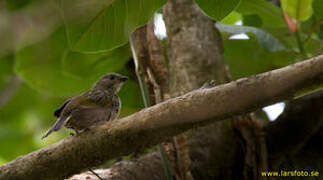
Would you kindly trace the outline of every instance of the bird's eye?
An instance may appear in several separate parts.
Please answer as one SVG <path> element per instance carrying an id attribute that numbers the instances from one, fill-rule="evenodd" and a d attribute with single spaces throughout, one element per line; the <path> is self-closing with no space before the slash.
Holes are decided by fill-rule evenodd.
<path id="1" fill-rule="evenodd" d="M 110 80 L 114 80 L 116 78 L 114 76 L 110 76 Z"/>

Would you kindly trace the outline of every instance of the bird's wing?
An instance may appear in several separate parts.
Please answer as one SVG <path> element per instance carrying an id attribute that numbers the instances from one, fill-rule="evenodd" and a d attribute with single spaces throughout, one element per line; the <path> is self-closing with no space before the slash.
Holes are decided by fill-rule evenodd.
<path id="1" fill-rule="evenodd" d="M 112 115 L 115 110 L 114 108 L 97 107 L 87 106 L 80 106 L 73 110 L 71 114 L 71 119 L 67 120 L 65 125 L 66 127 L 75 129 L 80 130 L 88 128 L 94 125 L 96 125 L 109 121 Z"/>
<path id="2" fill-rule="evenodd" d="M 107 99 L 109 99 L 108 97 L 103 91 L 99 90 L 89 90 L 80 95 L 74 97 L 64 105 L 63 106 L 60 114 L 60 118 L 62 116 L 68 116 L 76 109 L 81 106 L 96 107 L 104 107 L 111 103 L 112 102 Z"/>
<path id="3" fill-rule="evenodd" d="M 59 118 L 61 113 L 66 106 L 71 100 L 73 98 L 69 98 L 71 99 L 66 100 L 62 106 L 54 112 L 54 116 L 57 118 Z"/>

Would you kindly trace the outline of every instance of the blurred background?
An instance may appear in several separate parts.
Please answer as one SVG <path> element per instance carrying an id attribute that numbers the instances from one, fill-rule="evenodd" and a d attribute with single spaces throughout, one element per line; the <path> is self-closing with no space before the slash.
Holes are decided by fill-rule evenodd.
<path id="1" fill-rule="evenodd" d="M 167 39 L 165 26 L 159 9 L 166 1 L 162 0 L 150 1 L 143 0 L 141 5 L 134 1 L 98 1 L 73 0 L 65 1 L 55 0 L 51 1 L 29 0 L 5 0 L 0 2 L 0 151 L 0 165 L 14 159 L 19 156 L 33 151 L 58 141 L 69 135 L 69 130 L 64 130 L 54 133 L 45 140 L 40 139 L 45 132 L 55 121 L 53 112 L 69 97 L 89 89 L 99 77 L 108 72 L 117 72 L 131 77 L 119 93 L 122 101 L 121 117 L 126 116 L 143 108 L 142 97 L 134 73 L 134 67 L 128 42 L 128 38 L 131 32 L 151 19 L 155 20 L 155 32 L 158 38 L 167 46 Z M 319 54 L 323 53 L 323 27 L 322 23 L 323 15 L 323 0 L 306 0 L 299 9 L 302 13 L 293 12 L 298 6 L 289 1 L 244 0 L 235 4 L 228 12 L 227 9 L 220 10 L 212 6 L 212 1 L 208 2 L 197 0 L 198 4 L 206 14 L 217 21 L 216 26 L 222 33 L 225 59 L 229 66 L 233 79 L 244 77 L 282 67 Z M 274 120 L 283 110 L 284 102 L 264 108 L 263 117 L 268 120 Z M 219 12 L 226 11 L 219 15 L 212 12 Z"/>

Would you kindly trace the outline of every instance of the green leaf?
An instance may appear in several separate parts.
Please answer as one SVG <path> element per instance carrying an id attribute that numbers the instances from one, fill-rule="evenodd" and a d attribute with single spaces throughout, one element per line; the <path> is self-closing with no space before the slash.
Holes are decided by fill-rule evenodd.
<path id="1" fill-rule="evenodd" d="M 17 56 L 16 71 L 30 87 L 54 96 L 68 97 L 82 92 L 91 88 L 92 86 L 98 79 L 101 75 L 111 72 L 118 72 L 127 73 L 125 69 L 125 65 L 131 55 L 129 49 L 128 45 L 126 45 L 108 52 L 96 54 L 83 54 L 69 51 L 67 47 L 66 37 L 63 28 L 60 28 L 47 39 L 45 39 L 39 43 L 28 46 L 18 51 Z M 123 98 L 135 101 L 122 103 L 124 107 L 127 107 L 128 111 L 126 112 L 132 112 L 138 110 L 138 107 L 141 107 L 141 99 L 139 89 L 134 81 L 129 80 L 122 89 L 128 93 L 123 94 Z"/>
<path id="2" fill-rule="evenodd" d="M 264 31 L 260 29 L 252 27 L 244 26 L 226 25 L 218 22 L 216 25 L 219 30 L 223 32 L 227 32 L 233 34 L 238 34 L 243 33 L 254 34 L 259 42 L 266 50 L 271 51 L 277 51 L 285 49 L 285 47 L 279 42 L 280 41 L 271 35 L 271 34 Z"/>
<path id="3" fill-rule="evenodd" d="M 285 51 L 281 51 L 269 52 L 265 50 L 259 45 L 257 41 L 253 39 L 247 40 L 224 40 L 224 55 L 225 59 L 229 66 L 230 72 L 235 80 L 236 79 L 264 72 L 291 64 L 293 61 L 293 56 L 289 53 Z"/>
<path id="4" fill-rule="evenodd" d="M 221 20 L 232 12 L 239 4 L 241 0 L 200 0 L 195 0 L 195 1 L 198 5 L 207 15 L 216 20 L 219 21 Z"/>
<path id="5" fill-rule="evenodd" d="M 123 45 L 127 43 L 130 33 L 140 26 L 148 22 L 156 11 L 164 4 L 166 3 L 166 0 L 94 0 L 89 1 L 87 0 L 57 0 L 62 13 L 65 24 L 70 49 L 74 51 L 85 52 L 101 52 L 110 50 Z"/>
<path id="6" fill-rule="evenodd" d="M 235 11 L 232 11 L 230 14 L 220 21 L 225 24 L 234 24 L 238 21 L 242 19 L 242 18 L 241 14 Z"/>
<path id="7" fill-rule="evenodd" d="M 95 80 L 107 72 L 113 72 L 122 69 L 130 58 L 131 54 L 128 43 L 125 45 L 120 47 L 116 49 L 106 52 L 94 54 L 85 54 L 77 52 L 68 51 L 64 57 L 63 62 L 63 67 L 64 71 L 74 76 L 82 78 L 90 78 Z"/>
<path id="8" fill-rule="evenodd" d="M 238 12 L 245 15 L 249 15 L 256 14 L 260 16 L 265 26 L 276 28 L 279 27 L 285 27 L 286 25 L 280 8 L 276 6 L 271 3 L 264 0 L 242 0 L 242 1 L 237 9 Z"/>
<path id="9" fill-rule="evenodd" d="M 61 96 L 68 96 L 79 92 L 90 86 L 90 83 L 79 78 L 75 78 L 67 75 L 62 72 L 61 67 L 61 61 L 64 53 L 67 51 L 66 40 L 63 28 L 61 28 L 50 36 L 49 38 L 43 40 L 38 43 L 23 48 L 17 52 L 16 56 L 16 60 L 17 60 L 15 69 L 18 74 L 22 77 L 24 81 L 34 88 L 54 95 Z"/>
<path id="10" fill-rule="evenodd" d="M 258 28 L 262 26 L 262 24 L 263 24 L 261 19 L 258 15 L 254 14 L 252 15 L 244 15 L 243 18 L 243 25 L 245 26 L 249 26 L 258 27 Z"/>
<path id="11" fill-rule="evenodd" d="M 70 52 L 67 47 L 66 37 L 63 28 L 61 28 L 50 36 L 49 38 L 35 44 L 25 47 L 17 52 L 17 61 L 15 69 L 20 76 L 32 87 L 38 90 L 58 96 L 68 96 L 79 93 L 91 87 L 92 85 L 99 77 L 108 72 L 120 70 L 130 55 L 127 51 L 127 47 L 122 47 L 117 49 L 112 52 L 108 52 L 104 54 L 83 54 Z"/>
<path id="12" fill-rule="evenodd" d="M 323 17 L 323 0 L 314 0 L 312 5 L 314 13 L 319 19 L 322 19 Z"/>
<path id="13" fill-rule="evenodd" d="M 282 9 L 286 12 L 293 18 L 300 21 L 304 21 L 311 17 L 312 13 L 313 13 L 312 6 L 312 1 L 314 0 L 281 0 Z"/>

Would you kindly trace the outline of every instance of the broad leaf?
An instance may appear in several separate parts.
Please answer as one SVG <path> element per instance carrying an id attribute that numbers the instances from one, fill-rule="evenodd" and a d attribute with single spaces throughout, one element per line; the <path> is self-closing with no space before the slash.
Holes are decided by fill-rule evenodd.
<path id="1" fill-rule="evenodd" d="M 245 33 L 256 35 L 255 36 L 259 42 L 266 50 L 271 51 L 277 51 L 285 49 L 285 47 L 280 43 L 278 39 L 277 39 L 269 33 L 257 28 L 245 26 L 242 26 L 228 25 L 217 22 L 216 25 L 219 30 L 223 32 L 227 32 L 232 34 L 236 34 Z"/>
<path id="2" fill-rule="evenodd" d="M 293 56 L 289 53 L 285 51 L 281 51 L 269 52 L 263 49 L 262 46 L 259 46 L 258 42 L 253 39 L 247 40 L 224 40 L 224 55 L 225 59 L 229 66 L 230 71 L 234 79 L 236 79 L 268 71 L 277 68 L 288 65 L 293 62 Z"/>
<path id="3" fill-rule="evenodd" d="M 314 0 L 281 0 L 281 4 L 284 11 L 286 12 L 293 18 L 300 21 L 304 21 L 311 17 L 311 16 L 313 12 L 312 7 L 312 1 Z"/>
<path id="4" fill-rule="evenodd" d="M 166 0 L 90 0 L 92 1 L 84 0 L 57 0 L 65 22 L 69 45 L 70 49 L 74 51 L 87 52 L 101 52 L 110 50 L 123 45 L 127 43 L 130 33 L 140 26 L 144 24 L 150 20 L 156 10 L 158 10 L 162 5 L 166 3 Z"/>
<path id="5" fill-rule="evenodd" d="M 216 20 L 219 21 L 221 20 L 232 12 L 239 4 L 241 0 L 200 0 L 195 0 L 195 1 L 198 5 L 207 15 Z"/>
<path id="6" fill-rule="evenodd" d="M 242 0 L 242 1 L 237 9 L 237 11 L 241 13 L 241 14 L 248 15 L 256 14 L 260 16 L 265 26 L 277 28 L 278 27 L 285 27 L 286 25 L 284 21 L 282 13 L 280 8 L 276 6 L 271 3 L 264 0 Z"/>
<path id="7" fill-rule="evenodd" d="M 124 45 L 116 49 L 107 52 L 92 54 L 85 54 L 77 52 L 68 51 L 63 59 L 63 67 L 64 71 L 72 75 L 83 78 L 90 78 L 95 80 L 99 78 L 105 72 L 113 72 L 121 69 L 125 66 L 126 62 L 130 59 L 131 55 L 130 49 L 128 45 Z"/>
<path id="8" fill-rule="evenodd" d="M 67 50 L 65 34 L 62 28 L 47 39 L 35 44 L 26 47 L 18 51 L 16 57 L 17 55 L 16 71 L 30 86 L 42 91 L 50 93 L 57 96 L 68 96 L 79 92 L 90 86 L 90 82 L 87 82 L 79 78 L 75 78 L 67 75 L 62 72 L 61 67 L 61 62 L 63 55 Z"/>

